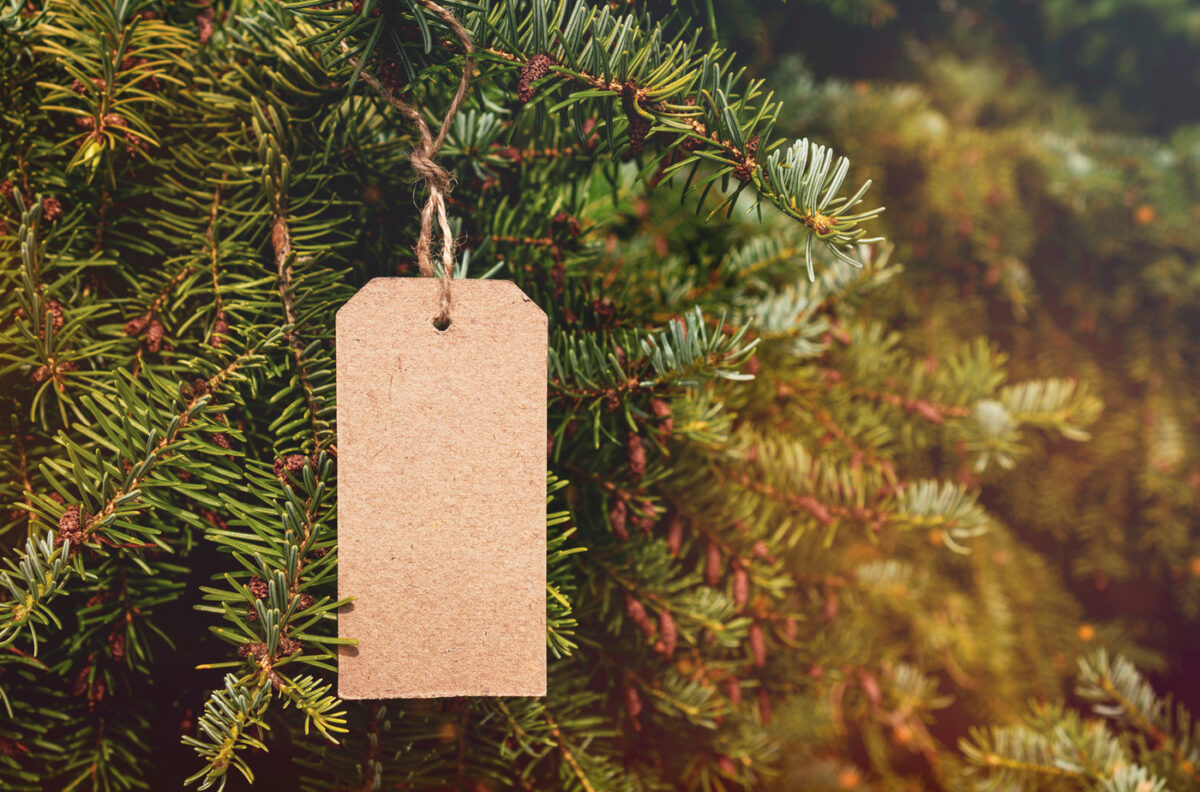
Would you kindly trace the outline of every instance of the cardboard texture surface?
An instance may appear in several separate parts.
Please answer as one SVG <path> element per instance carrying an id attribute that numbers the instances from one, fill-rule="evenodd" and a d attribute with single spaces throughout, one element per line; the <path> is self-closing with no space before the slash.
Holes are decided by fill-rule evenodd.
<path id="1" fill-rule="evenodd" d="M 355 598 L 339 615 L 339 636 L 358 640 L 358 647 L 339 647 L 338 694 L 345 699 L 546 694 L 545 618 L 547 318 L 511 281 L 455 280 L 451 290 L 450 327 L 440 332 L 431 323 L 439 308 L 441 283 L 434 278 L 381 278 L 372 280 L 338 311 L 336 323 L 337 379 L 339 597 Z"/>

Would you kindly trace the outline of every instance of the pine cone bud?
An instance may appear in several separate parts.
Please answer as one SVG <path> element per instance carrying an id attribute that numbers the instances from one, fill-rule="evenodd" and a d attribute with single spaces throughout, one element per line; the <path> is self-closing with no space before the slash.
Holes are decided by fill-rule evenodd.
<path id="1" fill-rule="evenodd" d="M 640 435 L 631 431 L 627 436 L 626 447 L 627 458 L 631 472 L 634 478 L 640 479 L 646 473 L 646 451 Z"/>
<path id="2" fill-rule="evenodd" d="M 740 609 L 745 606 L 749 598 L 750 580 L 748 572 L 744 565 L 739 561 L 734 569 L 733 578 L 733 597 L 736 606 Z"/>
<path id="3" fill-rule="evenodd" d="M 399 58 L 393 53 L 389 53 L 379 58 L 378 72 L 379 80 L 389 91 L 399 93 L 405 86 L 405 71 Z"/>
<path id="4" fill-rule="evenodd" d="M 603 405 L 608 412 L 612 413 L 620 409 L 621 403 L 615 389 L 610 388 L 605 391 L 602 400 Z"/>
<path id="5" fill-rule="evenodd" d="M 868 699 L 872 706 L 878 708 L 882 702 L 882 693 L 877 680 L 873 675 L 866 673 L 860 673 L 860 683 Z"/>
<path id="6" fill-rule="evenodd" d="M 732 708 L 736 708 L 740 705 L 742 698 L 742 690 L 739 679 L 733 675 L 726 679 L 726 694 Z"/>
<path id="7" fill-rule="evenodd" d="M 613 503 L 611 507 L 609 516 L 611 525 L 614 533 L 623 541 L 628 540 L 629 536 L 626 525 L 627 517 L 627 506 L 625 501 L 618 497 Z"/>
<path id="8" fill-rule="evenodd" d="M 302 647 L 300 641 L 288 637 L 284 637 L 279 640 L 278 647 L 278 656 L 292 655 L 300 651 Z"/>
<path id="9" fill-rule="evenodd" d="M 775 557 L 771 554 L 767 544 L 763 541 L 760 540 L 755 542 L 752 548 L 752 553 L 756 557 L 772 563 L 775 561 Z"/>
<path id="10" fill-rule="evenodd" d="M 124 326 L 124 330 L 127 336 L 134 337 L 139 335 L 145 331 L 151 320 L 149 313 L 127 321 Z"/>
<path id="11" fill-rule="evenodd" d="M 672 513 L 668 523 L 667 540 L 668 549 L 672 557 L 677 557 L 680 551 L 683 538 L 683 521 L 677 513 Z"/>
<path id="12" fill-rule="evenodd" d="M 80 509 L 76 504 L 67 508 L 60 517 L 57 540 L 66 540 L 75 545 L 84 538 L 83 522 Z M 56 544 L 61 544 L 61 541 L 56 541 Z"/>
<path id="13" fill-rule="evenodd" d="M 232 445 L 228 436 L 224 432 L 219 432 L 212 435 L 211 438 L 215 445 L 225 450 L 232 450 Z"/>
<path id="14" fill-rule="evenodd" d="M 637 94 L 637 86 L 631 81 L 626 81 L 622 88 L 622 105 L 628 121 L 628 133 L 630 141 L 630 153 L 634 156 L 639 155 L 644 149 L 646 136 L 651 128 L 651 121 L 639 113 L 639 106 Z"/>
<path id="15" fill-rule="evenodd" d="M 625 610 L 631 621 L 636 625 L 648 636 L 654 635 L 656 631 L 654 624 L 649 617 L 643 604 L 630 593 L 626 593 L 625 598 Z"/>
<path id="16" fill-rule="evenodd" d="M 215 29 L 215 10 L 210 5 L 199 10 L 196 18 L 198 30 L 198 40 L 201 45 L 207 45 L 211 39 Z"/>
<path id="17" fill-rule="evenodd" d="M 749 645 L 754 658 L 754 665 L 758 667 L 763 667 L 766 663 L 767 650 L 765 634 L 760 623 L 756 622 L 749 628 L 748 639 Z"/>
<path id="18" fill-rule="evenodd" d="M 572 215 L 564 211 L 560 211 L 554 215 L 551 221 L 551 227 L 552 233 L 557 237 L 563 236 L 572 237 L 576 237 L 580 235 L 581 231 L 581 225 L 578 219 Z"/>
<path id="19" fill-rule="evenodd" d="M 783 623 L 783 635 L 789 640 L 794 641 L 798 633 L 798 625 L 795 619 L 791 617 L 787 617 Z"/>
<path id="20" fill-rule="evenodd" d="M 281 482 L 287 482 L 287 473 L 298 478 L 301 471 L 308 462 L 308 458 L 300 454 L 291 454 L 282 459 L 277 458 L 274 462 L 273 469 L 275 477 Z"/>
<path id="21" fill-rule="evenodd" d="M 123 633 L 119 632 L 114 632 L 109 635 L 108 640 L 112 658 L 119 661 L 124 659 L 125 655 L 125 637 Z"/>
<path id="22" fill-rule="evenodd" d="M 642 702 L 639 694 L 636 688 L 631 684 L 627 683 L 624 687 L 624 693 L 626 708 L 630 718 L 633 723 L 635 730 L 640 731 L 641 727 L 639 717 L 642 711 Z"/>
<path id="23" fill-rule="evenodd" d="M 250 592 L 256 599 L 263 600 L 267 598 L 269 591 L 269 584 L 264 579 L 257 575 L 253 575 L 247 582 L 247 587 Z"/>
<path id="24" fill-rule="evenodd" d="M 629 120 L 628 131 L 630 142 L 630 153 L 635 156 L 639 155 L 644 151 L 645 145 L 645 139 L 651 128 L 651 121 L 640 115 Z"/>
<path id="25" fill-rule="evenodd" d="M 673 431 L 674 426 L 673 417 L 673 413 L 669 402 L 662 399 L 656 399 L 650 402 L 651 413 L 660 420 L 659 427 L 660 431 L 665 435 L 670 435 Z"/>
<path id="26" fill-rule="evenodd" d="M 157 352 L 161 350 L 164 332 L 163 326 L 155 319 L 151 319 L 147 329 L 147 349 L 152 352 Z"/>
<path id="27" fill-rule="evenodd" d="M 229 326 L 227 322 L 225 313 L 222 311 L 217 314 L 216 320 L 214 323 L 212 332 L 209 343 L 213 348 L 220 348 L 223 343 L 223 336 L 227 335 L 229 330 Z"/>
<path id="28" fill-rule="evenodd" d="M 831 591 L 826 598 L 822 614 L 824 622 L 832 622 L 836 617 L 840 608 L 839 598 L 836 591 Z"/>
<path id="29" fill-rule="evenodd" d="M 668 659 L 672 657 L 676 649 L 678 640 L 677 628 L 672 616 L 666 609 L 659 612 L 659 631 L 661 634 L 661 639 L 659 643 L 661 654 Z"/>
<path id="30" fill-rule="evenodd" d="M 638 504 L 638 527 L 649 537 L 657 520 L 657 516 L 654 505 L 650 500 L 641 500 Z"/>
<path id="31" fill-rule="evenodd" d="M 48 300 L 45 305 L 45 312 L 51 314 L 51 323 L 54 330 L 59 330 L 63 326 L 64 320 L 64 314 L 62 305 L 55 300 Z"/>
<path id="32" fill-rule="evenodd" d="M 706 555 L 705 575 L 707 581 L 710 586 L 716 586 L 720 581 L 723 568 L 723 559 L 721 550 L 718 544 L 710 538 L 707 544 Z"/>
<path id="33" fill-rule="evenodd" d="M 544 52 L 531 57 L 519 74 L 517 85 L 517 93 L 519 101 L 524 105 L 532 100 L 537 93 L 532 85 L 548 73 L 551 66 L 556 64 L 556 60 Z"/>
<path id="34" fill-rule="evenodd" d="M 265 657 L 267 653 L 265 644 L 260 642 L 248 642 L 240 645 L 238 651 L 239 656 L 244 657 L 252 657 L 257 660 L 261 660 Z"/>
<path id="35" fill-rule="evenodd" d="M 60 202 L 53 197 L 43 198 L 42 205 L 42 216 L 49 222 L 55 222 L 63 216 L 63 209 Z"/>

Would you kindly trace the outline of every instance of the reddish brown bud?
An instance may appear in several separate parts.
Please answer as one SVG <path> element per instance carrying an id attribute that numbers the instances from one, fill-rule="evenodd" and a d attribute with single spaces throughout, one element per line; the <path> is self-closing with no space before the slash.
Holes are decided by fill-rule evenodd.
<path id="1" fill-rule="evenodd" d="M 76 504 L 67 508 L 60 517 L 56 539 L 56 544 L 61 545 L 64 540 L 69 541 L 73 544 L 77 544 L 83 540 L 85 532 L 80 509 Z"/>
<path id="2" fill-rule="evenodd" d="M 833 591 L 827 596 L 823 610 L 823 621 L 829 622 L 836 618 L 839 611 L 839 599 L 836 591 Z"/>
<path id="3" fill-rule="evenodd" d="M 303 469 L 308 462 L 308 458 L 300 454 L 291 454 L 282 459 L 277 458 L 273 465 L 274 476 L 281 482 L 287 482 L 287 473 L 296 478 L 299 478 Z"/>
<path id="4" fill-rule="evenodd" d="M 602 403 L 605 409 L 610 413 L 615 412 L 620 408 L 621 403 L 619 397 L 614 389 L 610 388 L 605 391 L 602 399 Z"/>
<path id="5" fill-rule="evenodd" d="M 880 687 L 877 680 L 873 675 L 864 672 L 860 674 L 860 683 L 863 690 L 872 706 L 878 708 L 882 702 L 882 695 Z"/>
<path id="6" fill-rule="evenodd" d="M 633 723 L 634 729 L 640 731 L 641 727 L 639 717 L 642 711 L 642 702 L 639 694 L 636 688 L 631 684 L 627 683 L 624 687 L 624 695 L 627 713 Z"/>
<path id="7" fill-rule="evenodd" d="M 626 446 L 627 458 L 630 470 L 632 474 L 635 478 L 641 478 L 646 472 L 647 459 L 644 445 L 640 436 L 631 431 L 627 437 Z"/>
<path id="8" fill-rule="evenodd" d="M 579 220 L 575 217 L 564 211 L 560 211 L 554 215 L 551 221 L 552 232 L 558 235 L 565 235 L 571 237 L 576 237 L 580 235 L 581 231 L 581 226 Z"/>
<path id="9" fill-rule="evenodd" d="M 260 642 L 248 642 L 240 645 L 238 651 L 239 656 L 244 658 L 252 657 L 259 661 L 266 656 L 266 645 Z"/>
<path id="10" fill-rule="evenodd" d="M 734 676 L 729 676 L 725 683 L 727 697 L 729 700 L 731 707 L 735 708 L 740 705 L 742 698 L 742 690 L 739 679 Z"/>
<path id="11" fill-rule="evenodd" d="M 630 141 L 630 151 L 635 157 L 644 151 L 645 145 L 645 139 L 651 128 L 651 121 L 639 115 L 637 117 L 630 120 L 628 129 Z"/>
<path id="12" fill-rule="evenodd" d="M 668 549 L 672 557 L 677 557 L 681 548 L 683 537 L 683 521 L 677 513 L 673 513 L 668 521 L 667 540 Z"/>
<path id="13" fill-rule="evenodd" d="M 767 650 L 765 634 L 760 623 L 756 622 L 751 625 L 748 635 L 748 641 L 754 660 L 754 665 L 758 667 L 762 667 L 766 665 Z"/>
<path id="14" fill-rule="evenodd" d="M 61 304 L 53 300 L 48 300 L 44 307 L 45 312 L 51 314 L 51 323 L 54 330 L 60 330 L 64 323 L 64 312 Z"/>
<path id="15" fill-rule="evenodd" d="M 108 641 L 112 658 L 119 661 L 124 659 L 125 655 L 125 635 L 121 632 L 117 631 L 109 634 Z"/>
<path id="16" fill-rule="evenodd" d="M 716 586 L 720 581 L 723 569 L 723 558 L 721 550 L 718 544 L 711 537 L 707 543 L 705 573 L 706 580 L 710 586 Z"/>
<path id="17" fill-rule="evenodd" d="M 672 657 L 677 646 L 678 638 L 676 625 L 669 611 L 663 609 L 659 614 L 659 630 L 661 634 L 660 649 L 660 653 L 668 659 Z"/>
<path id="18" fill-rule="evenodd" d="M 623 498 L 618 498 L 614 500 L 609 513 L 610 522 L 613 532 L 623 541 L 628 540 L 629 536 L 626 525 L 627 519 L 627 505 Z"/>
<path id="19" fill-rule="evenodd" d="M 548 73 L 551 66 L 557 63 L 549 54 L 539 53 L 528 60 L 518 76 L 517 89 L 517 97 L 523 105 L 533 99 L 536 94 L 533 84 L 543 77 Z"/>
<path id="20" fill-rule="evenodd" d="M 228 335 L 229 327 L 224 311 L 218 313 L 214 323 L 212 332 L 209 342 L 210 346 L 217 348 L 221 347 L 223 343 L 223 336 Z"/>
<path id="21" fill-rule="evenodd" d="M 752 548 L 752 552 L 756 557 L 767 561 L 773 563 L 775 560 L 774 556 L 771 554 L 767 545 L 764 541 L 759 540 L 755 542 Z"/>
<path id="22" fill-rule="evenodd" d="M 750 578 L 747 570 L 743 564 L 739 562 L 734 569 L 733 578 L 733 596 L 735 604 L 739 609 L 745 606 L 749 598 L 750 584 Z"/>
<path id="23" fill-rule="evenodd" d="M 264 579 L 257 575 L 253 575 L 247 582 L 247 587 L 250 592 L 256 599 L 263 600 L 268 596 L 269 590 L 269 585 Z"/>
<path id="24" fill-rule="evenodd" d="M 42 199 L 42 216 L 49 222 L 54 222 L 61 218 L 63 214 L 63 209 L 61 204 L 57 199 L 50 197 Z"/>
<path id="25" fill-rule="evenodd" d="M 197 13 L 198 40 L 201 45 L 205 45 L 209 43 L 215 30 L 215 10 L 210 6 L 199 9 Z"/>
<path id="26" fill-rule="evenodd" d="M 656 629 L 653 622 L 648 615 L 644 605 L 631 594 L 626 592 L 625 599 L 625 610 L 631 621 L 641 629 L 648 636 L 655 635 Z"/>
<path id="27" fill-rule="evenodd" d="M 152 352 L 157 352 L 161 349 L 164 333 L 163 325 L 153 318 L 149 323 L 146 336 L 146 340 L 147 349 Z"/>
<path id="28" fill-rule="evenodd" d="M 650 406 L 652 414 L 660 420 L 659 429 L 663 434 L 668 435 L 672 433 L 674 428 L 673 413 L 669 402 L 661 399 L 656 399 L 651 401 Z"/>
<path id="29" fill-rule="evenodd" d="M 128 320 L 124 326 L 124 330 L 127 336 L 133 337 L 141 334 L 146 329 L 150 322 L 150 314 L 145 315 Z"/>
<path id="30" fill-rule="evenodd" d="M 657 516 L 654 505 L 650 500 L 641 500 L 638 504 L 638 526 L 647 536 L 651 533 L 657 520 Z"/>
<path id="31" fill-rule="evenodd" d="M 940 410 L 932 404 L 923 400 L 918 400 L 910 403 L 910 411 L 915 413 L 928 420 L 939 425 L 944 422 L 944 418 Z"/>

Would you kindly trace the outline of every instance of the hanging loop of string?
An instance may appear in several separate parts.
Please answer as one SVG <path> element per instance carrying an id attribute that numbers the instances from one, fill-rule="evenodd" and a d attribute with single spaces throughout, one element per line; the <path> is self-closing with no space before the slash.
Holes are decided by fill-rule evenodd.
<path id="1" fill-rule="evenodd" d="M 441 231 L 442 288 L 440 310 L 433 323 L 441 330 L 448 326 L 451 297 L 451 286 L 455 257 L 455 240 L 449 224 L 445 203 L 446 196 L 452 188 L 453 177 L 433 159 L 442 145 L 452 122 L 465 97 L 471 78 L 473 46 L 469 34 L 454 15 L 431 0 L 420 0 L 421 4 L 444 21 L 461 43 L 465 52 L 463 71 L 455 94 L 444 116 L 436 136 L 433 135 L 421 112 L 404 102 L 388 88 L 383 89 L 389 102 L 413 122 L 419 132 L 420 144 L 410 153 L 410 161 L 414 169 L 426 184 L 429 194 L 421 213 L 421 227 L 416 249 L 419 270 L 424 277 L 435 277 L 431 253 L 434 218 Z"/>

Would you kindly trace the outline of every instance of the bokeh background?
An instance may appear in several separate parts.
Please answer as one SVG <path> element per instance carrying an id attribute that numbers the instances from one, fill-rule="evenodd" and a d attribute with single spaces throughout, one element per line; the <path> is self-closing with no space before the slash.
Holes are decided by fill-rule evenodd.
<path id="1" fill-rule="evenodd" d="M 984 485 L 984 502 L 1059 568 L 1084 609 L 1081 636 L 1121 637 L 1155 679 L 1193 705 L 1200 704 L 1200 564 L 1197 366 L 1200 275 L 1200 6 L 1185 1 L 831 1 L 805 3 L 719 3 L 716 24 L 749 66 L 784 98 L 784 133 L 838 142 L 888 209 L 881 222 L 905 267 L 895 316 L 909 343 L 920 337 L 932 355 L 943 337 L 984 335 L 1007 353 L 1014 379 L 1067 375 L 1088 382 L 1106 405 L 1090 442 L 1047 444 L 1000 483 Z"/>

